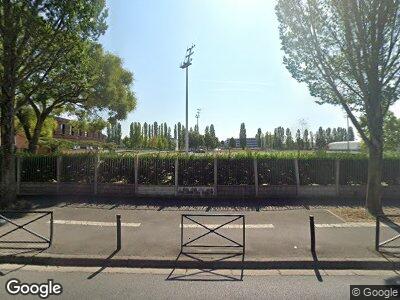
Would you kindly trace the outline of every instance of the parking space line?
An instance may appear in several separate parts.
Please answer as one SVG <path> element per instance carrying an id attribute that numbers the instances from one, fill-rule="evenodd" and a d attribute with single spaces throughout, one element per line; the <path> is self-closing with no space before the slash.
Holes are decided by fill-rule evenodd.
<path id="1" fill-rule="evenodd" d="M 246 224 L 245 227 L 247 229 L 273 229 L 275 225 L 271 224 Z M 221 227 L 221 229 L 242 229 L 244 225 L 238 224 L 229 224 Z M 205 228 L 197 224 L 183 224 L 183 228 L 191 229 L 192 228 Z M 218 227 L 222 225 L 223 224 L 204 224 L 204 226 L 209 227 L 207 228 L 213 229 Z M 181 228 L 181 224 L 180 223 L 179 228 Z"/>
<path id="2" fill-rule="evenodd" d="M 362 227 L 366 228 L 371 227 L 375 227 L 376 225 L 375 223 L 369 222 L 348 222 L 346 223 L 328 224 L 315 224 L 315 227 L 320 228 L 353 228 Z M 389 227 L 389 226 L 385 224 L 381 224 L 381 226 L 385 227 Z"/>
<path id="3" fill-rule="evenodd" d="M 105 222 L 87 221 L 67 220 L 53 220 L 54 225 L 55 224 L 66 225 L 72 225 L 91 226 L 110 227 L 114 227 L 116 226 L 116 222 Z M 142 223 L 121 223 L 122 228 L 123 227 L 140 227 Z M 46 222 L 50 224 L 50 221 Z"/>

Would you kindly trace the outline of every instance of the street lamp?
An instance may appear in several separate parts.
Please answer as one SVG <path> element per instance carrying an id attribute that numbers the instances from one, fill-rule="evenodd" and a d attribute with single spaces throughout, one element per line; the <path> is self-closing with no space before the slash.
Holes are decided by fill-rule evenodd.
<path id="1" fill-rule="evenodd" d="M 188 153 L 189 149 L 189 142 L 188 113 L 188 68 L 191 64 L 192 60 L 191 55 L 193 55 L 193 48 L 195 47 L 194 43 L 191 47 L 187 48 L 185 59 L 180 66 L 181 69 L 186 69 L 186 118 L 185 137 L 185 150 L 186 154 Z"/>
<path id="2" fill-rule="evenodd" d="M 201 109 L 199 108 L 198 107 L 197 112 L 195 116 L 197 120 L 197 132 L 199 132 L 199 125 L 198 121 L 200 117 L 200 115 Z"/>

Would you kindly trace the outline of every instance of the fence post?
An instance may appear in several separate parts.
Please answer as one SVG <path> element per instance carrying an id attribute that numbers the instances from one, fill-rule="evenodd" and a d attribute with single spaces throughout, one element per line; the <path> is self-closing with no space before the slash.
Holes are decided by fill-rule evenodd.
<path id="1" fill-rule="evenodd" d="M 296 181 L 296 194 L 298 195 L 299 193 L 300 183 L 299 170 L 298 159 L 296 159 L 298 158 L 294 159 L 295 175 Z"/>
<path id="2" fill-rule="evenodd" d="M 61 170 L 62 162 L 62 158 L 61 156 L 57 156 L 56 165 L 56 172 L 57 188 L 57 193 L 58 195 L 60 191 L 61 177 Z"/>
<path id="3" fill-rule="evenodd" d="M 116 217 L 116 226 L 117 224 L 116 233 L 117 235 L 116 239 L 117 243 L 117 247 L 116 248 L 118 252 L 121 248 L 121 215 L 117 214 Z"/>
<path id="4" fill-rule="evenodd" d="M 315 253 L 315 229 L 314 216 L 310 215 L 309 217 L 310 227 L 311 245 L 311 249 L 312 253 Z"/>
<path id="5" fill-rule="evenodd" d="M 97 152 L 95 157 L 94 168 L 94 180 L 93 187 L 94 195 L 97 195 L 98 191 L 98 179 L 99 163 L 100 159 L 99 158 L 99 153 Z"/>
<path id="6" fill-rule="evenodd" d="M 214 195 L 217 196 L 218 179 L 218 166 L 217 159 L 218 158 L 214 157 Z"/>
<path id="7" fill-rule="evenodd" d="M 17 159 L 17 195 L 21 194 L 20 193 L 21 181 L 21 157 L 18 156 Z"/>
<path id="8" fill-rule="evenodd" d="M 135 196 L 138 192 L 138 176 L 139 160 L 139 155 L 137 154 L 134 159 L 134 190 Z"/>
<path id="9" fill-rule="evenodd" d="M 339 196 L 340 192 L 340 160 L 336 159 L 335 162 L 335 180 L 336 192 L 336 196 Z"/>
<path id="10" fill-rule="evenodd" d="M 254 174 L 255 186 L 255 195 L 257 198 L 259 193 L 258 178 L 258 171 L 257 160 L 258 159 L 254 158 L 253 163 Z"/>
<path id="11" fill-rule="evenodd" d="M 179 182 L 177 181 L 179 181 L 178 174 L 179 162 L 177 157 L 175 160 L 175 169 L 174 167 L 175 175 L 175 196 L 179 195 L 178 194 L 178 186 Z"/>
<path id="12" fill-rule="evenodd" d="M 376 226 L 375 243 L 375 250 L 378 251 L 379 251 L 380 232 L 380 223 L 379 216 L 376 216 Z"/>

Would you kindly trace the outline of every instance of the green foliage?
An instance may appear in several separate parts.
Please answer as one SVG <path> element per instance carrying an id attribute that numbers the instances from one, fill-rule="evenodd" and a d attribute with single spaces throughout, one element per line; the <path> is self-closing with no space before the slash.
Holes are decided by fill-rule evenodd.
<path id="1" fill-rule="evenodd" d="M 241 123 L 239 137 L 239 143 L 241 148 L 244 149 L 246 148 L 247 144 L 246 136 L 246 132 L 245 123 Z"/>

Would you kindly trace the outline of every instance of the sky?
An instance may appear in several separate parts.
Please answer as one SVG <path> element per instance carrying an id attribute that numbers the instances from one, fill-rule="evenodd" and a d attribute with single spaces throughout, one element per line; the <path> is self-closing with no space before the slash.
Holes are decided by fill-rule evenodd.
<path id="1" fill-rule="evenodd" d="M 346 117 L 339 107 L 326 104 L 318 105 L 310 94 L 305 84 L 295 81 L 282 63 L 283 55 L 279 38 L 278 23 L 275 13 L 276 0 L 108 0 L 107 5 L 109 12 L 107 33 L 99 39 L 107 51 L 117 54 L 123 59 L 124 67 L 134 73 L 135 82 L 133 88 L 138 100 L 137 107 L 122 123 L 123 135 L 128 135 L 130 122 L 167 122 L 171 127 L 178 122 L 185 123 L 185 71 L 179 68 L 188 46 L 195 44 L 192 66 L 189 69 L 189 127 L 194 127 L 196 120 L 196 109 L 201 108 L 199 123 L 200 131 L 204 131 L 205 125 L 214 124 L 217 136 L 221 139 L 239 136 L 240 123 L 245 122 L 248 137 L 254 137 L 259 127 L 264 133 L 280 126 L 294 130 L 300 127 L 300 120 L 305 120 L 308 129 L 315 131 L 320 127 L 346 127 Z M 400 104 L 393 109 L 400 117 Z"/>

